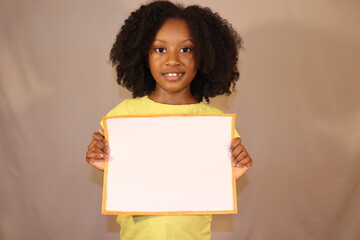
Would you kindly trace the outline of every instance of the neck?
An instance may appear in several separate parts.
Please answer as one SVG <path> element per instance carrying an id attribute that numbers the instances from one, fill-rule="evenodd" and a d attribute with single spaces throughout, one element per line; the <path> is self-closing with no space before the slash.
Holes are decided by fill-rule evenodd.
<path id="1" fill-rule="evenodd" d="M 165 93 L 159 93 L 161 92 L 155 90 L 153 93 L 149 94 L 149 99 L 159 103 L 173 105 L 178 105 L 193 104 L 200 103 L 189 93 L 190 94 L 176 93 L 167 94 Z"/>

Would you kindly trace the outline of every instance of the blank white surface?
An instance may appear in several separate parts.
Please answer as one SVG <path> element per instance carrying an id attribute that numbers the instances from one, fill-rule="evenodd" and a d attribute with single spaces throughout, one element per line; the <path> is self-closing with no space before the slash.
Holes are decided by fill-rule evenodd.
<path id="1" fill-rule="evenodd" d="M 106 176 L 106 194 L 105 211 L 116 212 L 157 212 L 180 211 L 226 211 L 234 209 L 232 170 L 230 158 L 229 147 L 231 141 L 232 123 L 232 116 L 225 115 L 223 116 L 185 116 L 112 118 L 106 119 L 107 131 L 110 149 L 110 156 Z"/>

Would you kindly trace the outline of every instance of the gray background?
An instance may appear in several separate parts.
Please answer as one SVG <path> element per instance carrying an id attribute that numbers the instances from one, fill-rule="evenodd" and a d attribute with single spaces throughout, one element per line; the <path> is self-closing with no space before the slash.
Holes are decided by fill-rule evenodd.
<path id="1" fill-rule="evenodd" d="M 229 113 L 237 113 L 237 127 L 256 164 L 238 183 L 238 215 L 214 216 L 213 239 L 280 240 L 322 239 L 327 240 L 360 240 L 360 147 L 360 1 L 348 0 L 287 1 L 283 0 L 230 1 L 200 0 L 186 2 L 209 6 L 230 21 L 244 39 L 245 46 L 240 55 L 241 78 L 232 96 L 214 98 L 211 103 Z M 117 239 L 119 229 L 114 216 L 101 216 L 102 173 L 85 164 L 85 152 L 93 131 L 97 130 L 101 116 L 122 100 L 131 96 L 126 90 L 118 88 L 108 58 L 109 51 L 117 33 L 125 18 L 144 1 L 46 0 L 20 1 L 0 0 L 0 208 L 0 240 L 65 239 Z"/>

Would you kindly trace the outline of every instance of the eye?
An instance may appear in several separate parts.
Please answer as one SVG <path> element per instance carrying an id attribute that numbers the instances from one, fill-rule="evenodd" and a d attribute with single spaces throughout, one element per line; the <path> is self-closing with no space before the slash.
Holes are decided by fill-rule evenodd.
<path id="1" fill-rule="evenodd" d="M 180 52 L 184 53 L 188 53 L 192 51 L 192 49 L 190 48 L 188 48 L 184 47 L 186 48 L 182 48 L 181 47 Z"/>
<path id="2" fill-rule="evenodd" d="M 164 48 L 155 48 L 155 51 L 161 53 L 165 53 L 166 51 L 166 49 Z"/>

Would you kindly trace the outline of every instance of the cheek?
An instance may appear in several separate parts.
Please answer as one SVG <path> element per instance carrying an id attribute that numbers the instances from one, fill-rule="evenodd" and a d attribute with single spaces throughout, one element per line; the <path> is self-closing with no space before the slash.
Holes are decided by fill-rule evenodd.
<path id="1" fill-rule="evenodd" d="M 160 60 L 156 57 L 152 55 L 149 55 L 148 60 L 148 66 L 152 72 L 158 68 L 160 63 Z"/>
<path id="2" fill-rule="evenodd" d="M 147 64 L 148 62 L 148 66 L 152 66 L 153 65 L 155 61 L 154 60 L 154 56 L 150 54 L 148 56 L 147 62 L 148 60 Z"/>
<path id="3" fill-rule="evenodd" d="M 192 59 L 189 59 L 188 65 L 192 70 L 194 73 L 195 75 L 197 70 L 197 65 L 194 57 L 190 58 Z"/>
<path id="4" fill-rule="evenodd" d="M 195 56 L 192 55 L 187 57 L 183 60 L 185 61 L 187 66 L 190 68 L 197 69 L 197 65 L 196 63 Z"/>

